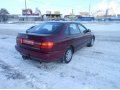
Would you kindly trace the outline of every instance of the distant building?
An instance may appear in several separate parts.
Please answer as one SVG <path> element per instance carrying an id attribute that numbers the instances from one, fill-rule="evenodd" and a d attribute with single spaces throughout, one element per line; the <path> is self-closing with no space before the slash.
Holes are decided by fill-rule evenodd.
<path id="1" fill-rule="evenodd" d="M 83 16 L 89 16 L 89 13 L 87 12 L 80 12 L 80 15 Z"/>
<path id="2" fill-rule="evenodd" d="M 35 15 L 42 16 L 41 12 L 37 7 L 34 14 Z"/>
<path id="3" fill-rule="evenodd" d="M 23 9 L 22 11 L 22 15 L 19 16 L 19 21 L 40 21 L 42 18 L 42 16 L 40 11 L 37 7 L 34 13 L 32 10 L 33 9 Z"/>
<path id="4" fill-rule="evenodd" d="M 23 9 L 22 11 L 22 15 L 25 16 L 33 15 L 32 9 Z"/>
<path id="5" fill-rule="evenodd" d="M 46 14 L 42 15 L 43 20 L 47 21 L 48 20 L 56 20 L 61 19 L 62 13 L 61 15 L 59 11 L 55 11 L 52 15 L 51 11 L 46 11 Z"/>
<path id="6" fill-rule="evenodd" d="M 94 17 L 88 16 L 83 16 L 79 17 L 75 20 L 78 21 L 94 21 L 96 19 Z"/>
<path id="7" fill-rule="evenodd" d="M 17 14 L 9 14 L 8 17 L 8 21 L 19 21 L 19 15 Z"/>
<path id="8" fill-rule="evenodd" d="M 41 17 L 37 16 L 19 16 L 19 21 L 41 21 L 42 20 Z"/>
<path id="9" fill-rule="evenodd" d="M 76 20 L 75 19 L 77 18 L 76 15 L 74 15 L 70 14 L 72 15 L 65 15 L 64 17 L 66 21 Z"/>

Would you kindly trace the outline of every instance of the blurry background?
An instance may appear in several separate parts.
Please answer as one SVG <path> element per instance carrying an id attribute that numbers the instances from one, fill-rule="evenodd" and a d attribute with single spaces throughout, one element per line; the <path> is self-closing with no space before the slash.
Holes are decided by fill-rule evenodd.
<path id="1" fill-rule="evenodd" d="M 72 20 L 79 21 L 120 21 L 120 0 L 76 0 L 72 1 L 66 0 L 46 0 L 14 0 L 9 3 L 9 0 L 0 0 L 1 1 L 0 6 L 0 22 L 11 21 L 46 21 L 50 20 L 61 21 L 68 21 Z"/>

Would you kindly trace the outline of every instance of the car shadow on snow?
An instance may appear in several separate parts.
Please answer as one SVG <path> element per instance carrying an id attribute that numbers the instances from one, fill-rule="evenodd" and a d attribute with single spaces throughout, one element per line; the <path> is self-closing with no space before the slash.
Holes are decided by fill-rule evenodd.
<path id="1" fill-rule="evenodd" d="M 58 68 L 62 66 L 65 66 L 66 64 L 61 63 L 59 60 L 58 61 L 53 61 L 53 62 L 42 62 L 42 63 L 39 60 L 36 60 L 36 59 L 26 59 L 26 60 L 24 60 L 25 62 L 29 63 L 31 65 L 34 67 L 38 68 L 38 69 L 47 70 L 49 71 L 49 70 L 53 70 Z M 22 59 L 23 60 L 23 59 Z"/>

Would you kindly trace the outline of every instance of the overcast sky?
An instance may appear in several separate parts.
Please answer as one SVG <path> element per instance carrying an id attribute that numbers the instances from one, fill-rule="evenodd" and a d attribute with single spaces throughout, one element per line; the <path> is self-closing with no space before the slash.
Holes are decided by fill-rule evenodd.
<path id="1" fill-rule="evenodd" d="M 59 11 L 63 14 L 67 14 L 71 13 L 72 9 L 73 9 L 75 14 L 79 14 L 79 12 L 84 12 L 82 11 L 88 12 L 89 10 L 89 8 L 90 0 L 27 0 L 27 7 L 33 9 L 34 11 L 36 7 L 40 9 L 42 13 L 43 14 L 47 12 L 45 11 Z M 107 8 L 114 8 L 116 13 L 119 13 L 120 11 L 120 0 L 91 0 L 91 11 L 93 12 L 101 9 L 104 10 Z M 0 0 L 1 4 L 0 2 L 0 8 L 5 8 L 12 14 L 20 14 L 22 13 L 22 9 L 25 7 L 24 2 L 26 0 Z"/>

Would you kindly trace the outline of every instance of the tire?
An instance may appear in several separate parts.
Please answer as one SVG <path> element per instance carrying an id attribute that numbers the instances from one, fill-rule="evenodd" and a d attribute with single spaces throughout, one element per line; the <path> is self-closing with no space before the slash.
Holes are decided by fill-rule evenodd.
<path id="1" fill-rule="evenodd" d="M 27 56 L 22 55 L 23 60 L 26 60 L 30 58 Z"/>
<path id="2" fill-rule="evenodd" d="M 72 60 L 73 52 L 72 48 L 68 48 L 65 53 L 63 57 L 62 62 L 67 64 Z"/>
<path id="3" fill-rule="evenodd" d="M 92 38 L 90 43 L 87 44 L 87 47 L 92 47 L 94 44 L 95 38 Z"/>

